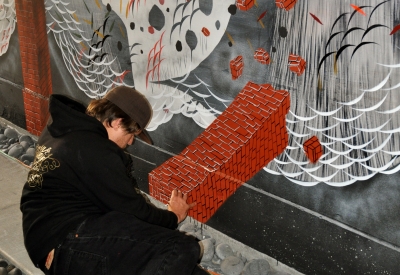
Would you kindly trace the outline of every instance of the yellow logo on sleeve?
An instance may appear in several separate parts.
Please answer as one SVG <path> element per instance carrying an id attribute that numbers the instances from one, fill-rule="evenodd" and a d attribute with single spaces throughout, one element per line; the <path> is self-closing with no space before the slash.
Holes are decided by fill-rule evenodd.
<path id="1" fill-rule="evenodd" d="M 30 188 L 42 188 L 43 174 L 47 173 L 49 170 L 53 170 L 60 166 L 59 161 L 50 157 L 52 156 L 51 151 L 51 147 L 47 148 L 44 146 L 37 146 L 36 150 L 35 159 L 32 165 L 30 172 L 28 173 L 28 177 L 27 181 Z"/>

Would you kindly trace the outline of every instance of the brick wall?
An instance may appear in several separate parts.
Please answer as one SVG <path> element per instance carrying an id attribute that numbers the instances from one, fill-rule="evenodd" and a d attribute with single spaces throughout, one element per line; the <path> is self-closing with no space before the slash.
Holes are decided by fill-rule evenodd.
<path id="1" fill-rule="evenodd" d="M 24 86 L 23 93 L 27 129 L 31 134 L 39 135 L 44 127 L 46 123 L 48 115 L 48 99 L 51 93 L 52 87 L 50 64 L 50 59 L 47 36 L 44 1 L 30 0 L 16 0 L 15 2 L 18 25 L 18 29 Z"/>
<path id="2" fill-rule="evenodd" d="M 151 195 L 164 203 L 168 202 L 172 189 L 179 189 L 183 192 L 188 194 L 188 202 L 197 201 L 197 206 L 188 214 L 201 222 L 206 222 L 230 195 L 245 182 L 251 178 L 275 157 L 285 149 L 288 143 L 285 118 L 290 106 L 290 97 L 287 91 L 277 91 L 269 84 L 258 85 L 249 81 L 243 89 L 227 109 L 179 155 L 168 160 L 149 174 L 149 190 Z"/>

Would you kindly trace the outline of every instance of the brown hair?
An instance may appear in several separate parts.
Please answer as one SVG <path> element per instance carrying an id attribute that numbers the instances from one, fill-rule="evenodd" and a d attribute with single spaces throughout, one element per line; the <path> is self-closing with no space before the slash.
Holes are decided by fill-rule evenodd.
<path id="1" fill-rule="evenodd" d="M 116 119 L 122 118 L 121 122 L 122 126 L 127 132 L 132 133 L 138 134 L 141 130 L 140 126 L 129 116 L 124 112 L 117 106 L 106 98 L 96 100 L 92 100 L 89 104 L 86 110 L 86 114 L 93 117 L 97 119 L 101 122 L 106 124 L 107 126 L 111 126 L 111 122 Z"/>

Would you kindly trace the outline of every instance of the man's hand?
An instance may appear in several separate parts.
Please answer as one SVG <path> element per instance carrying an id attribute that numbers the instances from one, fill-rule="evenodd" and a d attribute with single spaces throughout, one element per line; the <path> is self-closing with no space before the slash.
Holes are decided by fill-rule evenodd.
<path id="1" fill-rule="evenodd" d="M 178 223 L 182 222 L 186 217 L 189 210 L 195 206 L 196 202 L 189 204 L 187 202 L 187 194 L 183 194 L 180 190 L 173 190 L 171 196 L 171 197 L 168 204 L 168 210 L 173 212 L 177 215 L 178 219 Z"/>

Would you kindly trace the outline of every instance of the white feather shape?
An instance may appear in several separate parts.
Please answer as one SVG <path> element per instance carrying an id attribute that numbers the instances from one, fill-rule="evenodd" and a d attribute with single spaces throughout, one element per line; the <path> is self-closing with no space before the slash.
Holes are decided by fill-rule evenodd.
<path id="1" fill-rule="evenodd" d="M 382 99 L 382 100 L 375 105 L 372 106 L 368 108 L 362 108 L 364 109 L 356 108 L 353 107 L 351 108 L 358 111 L 367 112 L 375 110 L 381 106 L 386 99 L 387 95 Z"/>
<path id="2" fill-rule="evenodd" d="M 302 117 L 295 114 L 290 110 L 289 109 L 289 113 L 295 117 L 296 118 L 302 121 L 308 121 L 313 119 L 317 117 L 319 115 L 317 115 L 310 117 Z"/>
<path id="3" fill-rule="evenodd" d="M 346 155 L 350 153 L 353 149 L 350 148 L 349 150 L 341 152 L 329 147 L 329 146 L 324 147 L 326 148 L 333 153 L 340 155 Z"/>
<path id="4" fill-rule="evenodd" d="M 339 171 L 338 170 L 336 171 L 331 175 L 325 177 L 321 177 L 314 175 L 311 173 L 306 173 L 316 180 L 320 182 L 326 182 L 332 179 Z"/>
<path id="5" fill-rule="evenodd" d="M 330 163 L 329 165 L 332 167 L 333 167 L 338 170 L 340 170 L 345 169 L 349 167 L 355 163 L 354 161 L 351 162 L 343 164 L 334 164 Z"/>
<path id="6" fill-rule="evenodd" d="M 289 128 L 287 126 L 287 130 L 291 133 L 290 134 L 296 137 L 301 138 L 309 136 L 311 134 L 299 134 L 294 132 Z"/>
<path id="7" fill-rule="evenodd" d="M 312 182 L 304 181 L 296 180 L 291 178 L 285 177 L 292 182 L 297 184 L 303 186 L 309 187 L 317 185 L 320 182 Z"/>
<path id="8" fill-rule="evenodd" d="M 375 138 L 374 136 L 374 138 L 364 144 L 358 145 L 354 145 L 344 142 L 342 143 L 344 144 L 350 148 L 353 149 L 360 149 L 364 148 L 370 144 Z"/>
<path id="9" fill-rule="evenodd" d="M 295 163 L 295 164 L 300 166 L 301 165 L 305 165 L 311 163 L 308 161 L 298 161 L 294 159 L 285 151 L 285 154 L 291 162 Z"/>
<path id="10" fill-rule="evenodd" d="M 378 127 L 374 128 L 362 128 L 352 127 L 355 129 L 363 132 L 370 133 L 381 131 L 381 129 L 385 127 L 386 125 L 390 120 L 390 119 L 382 125 Z"/>
<path id="11" fill-rule="evenodd" d="M 365 113 L 361 113 L 361 114 L 355 117 L 351 118 L 344 119 L 340 118 L 334 117 L 333 118 L 341 122 L 351 122 L 357 119 L 363 115 Z"/>
<path id="12" fill-rule="evenodd" d="M 394 174 L 400 171 L 400 164 L 398 165 L 393 169 L 384 171 L 382 171 L 379 173 L 386 174 Z"/>
<path id="13" fill-rule="evenodd" d="M 351 139 L 352 139 L 358 135 L 360 133 L 358 132 L 353 135 L 348 137 L 337 138 L 339 137 L 334 137 L 324 134 L 323 135 L 330 139 L 341 142 L 344 141 Z"/>
<path id="14" fill-rule="evenodd" d="M 371 178 L 377 174 L 377 172 L 374 172 L 368 175 L 364 175 L 360 176 L 350 174 L 346 172 L 343 173 L 345 173 L 351 178 L 357 181 L 362 181 L 367 180 Z"/>
<path id="15" fill-rule="evenodd" d="M 340 157 L 340 155 L 336 155 L 330 159 L 325 160 L 321 160 L 320 158 L 319 162 L 321 162 L 323 164 L 330 164 L 336 160 L 336 159 Z"/>
<path id="16" fill-rule="evenodd" d="M 346 105 L 348 106 L 353 105 L 360 101 L 363 97 L 365 93 L 364 91 L 360 96 L 353 100 L 348 102 L 338 102 L 339 104 Z"/>
<path id="17" fill-rule="evenodd" d="M 365 158 L 353 158 L 349 156 L 345 155 L 343 156 L 350 160 L 358 163 L 369 161 L 370 159 L 376 155 L 376 153 L 373 154 Z"/>
<path id="18" fill-rule="evenodd" d="M 396 89 L 400 87 L 400 83 L 398 83 L 398 84 L 392 87 L 385 89 L 381 89 L 386 91 Z"/>
<path id="19" fill-rule="evenodd" d="M 325 182 L 328 186 L 329 185 L 335 187 L 342 187 L 350 185 L 356 182 L 358 180 L 356 179 L 353 179 L 349 180 L 341 182 L 329 182 L 331 181 Z"/>
<path id="20" fill-rule="evenodd" d="M 324 111 L 318 111 L 308 106 L 308 108 L 309 108 L 316 113 L 321 116 L 331 116 L 339 111 L 342 107 L 341 105 L 338 109 L 337 109 L 330 111 L 324 112 L 326 111 L 322 112 Z"/>
<path id="21" fill-rule="evenodd" d="M 323 166 L 321 165 L 318 166 L 309 168 L 308 168 L 301 166 L 299 166 L 299 168 L 308 173 L 310 173 L 314 172 L 318 170 Z"/>
<path id="22" fill-rule="evenodd" d="M 271 174 L 276 175 L 282 175 L 282 174 L 276 171 L 269 169 L 266 167 L 264 167 L 263 170 Z"/>
<path id="23" fill-rule="evenodd" d="M 371 153 L 375 153 L 378 152 L 383 149 L 391 138 L 392 134 L 390 134 L 387 139 L 383 142 L 377 147 L 373 149 L 360 149 L 363 151 Z"/>
<path id="24" fill-rule="evenodd" d="M 330 130 L 338 126 L 341 123 L 337 123 L 337 124 L 324 128 L 318 129 L 320 128 L 316 128 L 309 126 L 307 126 L 305 127 L 313 131 L 317 132 L 321 132 Z"/>
<path id="25" fill-rule="evenodd" d="M 389 134 L 390 133 L 391 134 L 396 133 L 400 133 L 400 126 L 399 128 L 388 130 L 381 130 L 380 132 Z"/>
<path id="26" fill-rule="evenodd" d="M 381 167 L 377 168 L 369 166 L 365 164 L 361 163 L 362 166 L 366 168 L 370 171 L 375 172 L 381 172 L 387 170 L 392 164 L 396 159 L 396 157 L 394 158 L 389 162 L 385 165 Z"/>
<path id="27" fill-rule="evenodd" d="M 390 77 L 391 71 L 389 73 L 383 81 L 376 86 L 370 89 L 366 89 L 366 90 L 361 89 L 362 91 L 369 92 L 374 92 L 379 90 L 386 84 Z"/>

